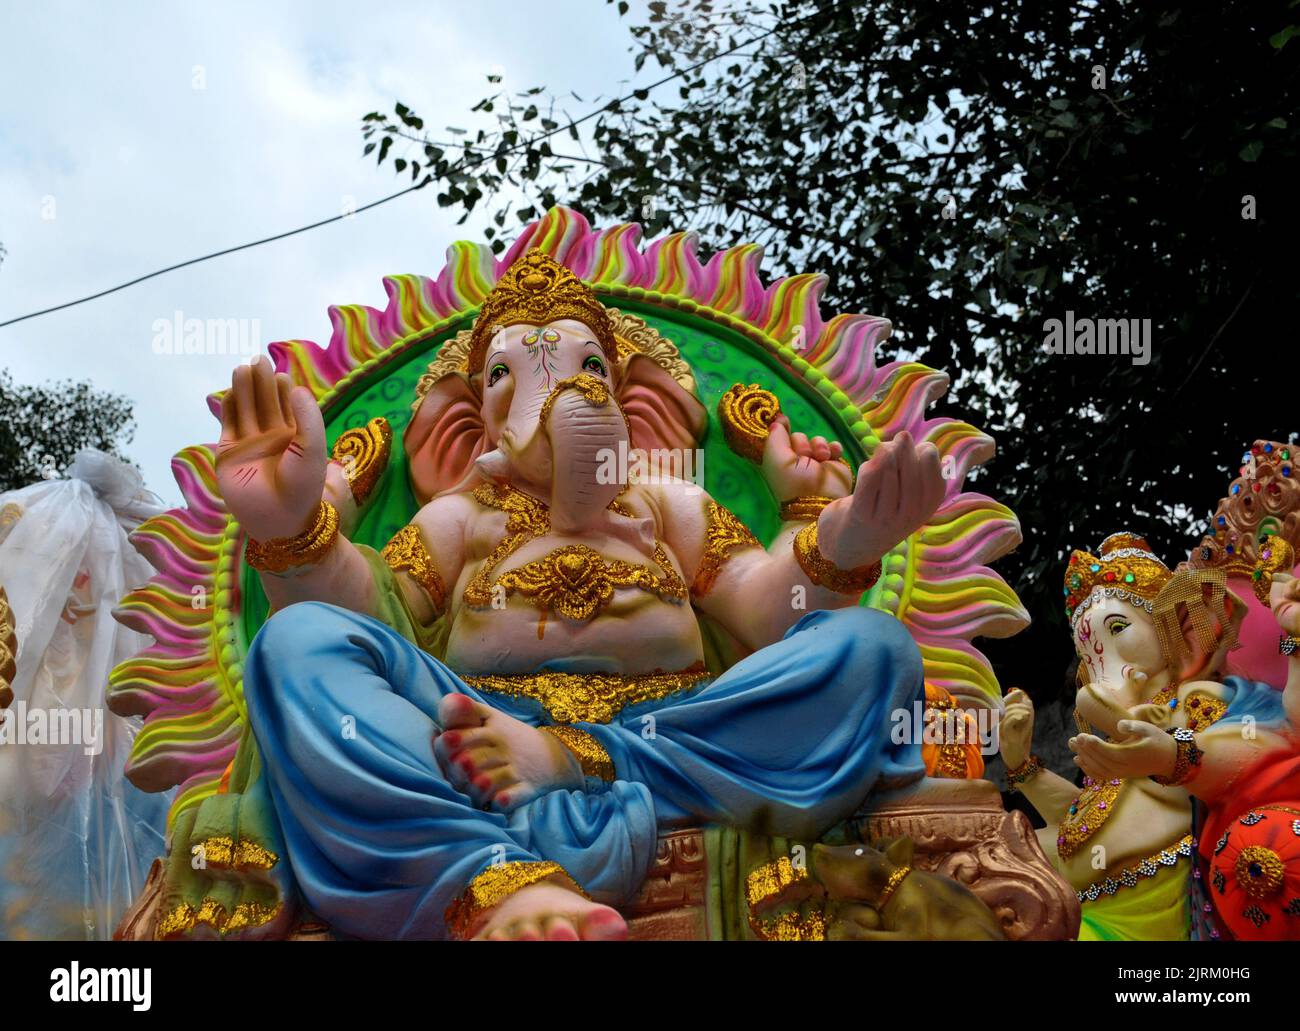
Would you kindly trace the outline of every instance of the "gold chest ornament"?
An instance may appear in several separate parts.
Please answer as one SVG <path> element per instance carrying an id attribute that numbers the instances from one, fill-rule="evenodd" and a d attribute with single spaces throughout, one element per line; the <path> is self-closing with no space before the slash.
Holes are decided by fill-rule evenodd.
<path id="1" fill-rule="evenodd" d="M 1068 860 L 1079 851 L 1085 842 L 1090 839 L 1113 814 L 1117 800 L 1124 786 L 1124 781 L 1117 778 L 1099 781 L 1085 777 L 1083 790 L 1071 803 L 1058 827 L 1057 850 L 1062 860 Z"/>
<path id="2" fill-rule="evenodd" d="M 636 587 L 669 601 L 679 603 L 688 599 L 688 589 L 677 573 L 660 541 L 655 543 L 654 561 L 660 572 L 640 564 L 619 560 L 608 560 L 584 544 L 566 545 L 492 580 L 495 569 L 525 543 L 550 532 L 549 512 L 543 503 L 509 486 L 486 484 L 472 492 L 477 502 L 507 513 L 506 534 L 467 585 L 463 597 L 468 606 L 482 608 L 490 606 L 494 589 L 500 588 L 506 595 L 518 593 L 544 612 L 552 611 L 578 623 L 590 619 L 611 602 L 616 587 Z M 619 514 L 630 515 L 616 500 L 610 507 Z"/>

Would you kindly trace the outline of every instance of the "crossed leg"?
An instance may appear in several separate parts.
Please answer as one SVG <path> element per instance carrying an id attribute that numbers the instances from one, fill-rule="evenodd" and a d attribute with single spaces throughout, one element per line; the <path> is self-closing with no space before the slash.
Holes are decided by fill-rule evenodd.
<path id="1" fill-rule="evenodd" d="M 470 937 L 617 937 L 626 927 L 612 907 L 635 892 L 655 855 L 656 827 L 650 794 L 642 785 L 616 784 L 600 794 L 552 789 L 507 811 L 479 808 L 479 798 L 459 788 L 435 760 L 433 738 L 441 731 L 440 704 L 462 725 L 449 732 L 465 734 L 479 729 L 548 738 L 523 721 L 493 721 L 481 697 L 438 662 L 377 621 L 322 603 L 301 603 L 272 616 L 251 646 L 245 672 L 245 698 L 296 880 L 314 911 L 345 934 L 402 938 L 438 937 L 447 933 L 446 911 L 481 874 L 511 864 L 558 863 L 591 897 L 570 890 L 561 876 L 537 882 L 484 909 L 466 932 Z M 548 776 L 547 756 L 515 763 L 512 790 L 529 791 Z M 456 694 L 473 703 L 480 727 L 467 726 L 470 710 Z"/>

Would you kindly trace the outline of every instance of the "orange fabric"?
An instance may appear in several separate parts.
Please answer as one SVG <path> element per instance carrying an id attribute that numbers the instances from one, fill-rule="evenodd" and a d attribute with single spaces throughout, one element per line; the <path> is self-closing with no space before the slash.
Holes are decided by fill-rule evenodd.
<path id="1" fill-rule="evenodd" d="M 951 735 L 944 733 L 942 743 L 927 743 L 926 739 L 935 735 L 929 731 L 922 743 L 922 756 L 928 776 L 952 779 L 977 779 L 983 776 L 985 765 L 976 720 L 969 712 L 962 712 L 964 733 Z M 941 687 L 925 683 L 925 725 L 936 719 L 943 721 L 945 715 L 958 707 L 951 694 Z"/>

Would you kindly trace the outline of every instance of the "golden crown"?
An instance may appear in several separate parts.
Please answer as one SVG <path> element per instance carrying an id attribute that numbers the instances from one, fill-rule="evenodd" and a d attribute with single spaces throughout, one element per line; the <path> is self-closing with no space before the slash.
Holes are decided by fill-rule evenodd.
<path id="1" fill-rule="evenodd" d="M 488 345 L 493 335 L 502 328 L 522 323 L 539 325 L 565 318 L 575 319 L 590 327 L 611 365 L 618 361 L 618 350 L 610 318 L 591 290 L 569 269 L 538 249 L 533 249 L 510 266 L 484 300 L 472 331 L 470 346 L 464 370 L 472 374 L 482 371 Z"/>
<path id="2" fill-rule="evenodd" d="M 1073 626 L 1079 616 L 1091 603 L 1095 589 L 1099 589 L 1134 602 L 1150 612 L 1154 599 L 1174 573 L 1155 556 L 1146 540 L 1137 534 L 1123 532 L 1109 535 L 1102 543 L 1099 556 L 1075 549 L 1070 559 L 1065 576 L 1064 587 L 1067 617 Z"/>

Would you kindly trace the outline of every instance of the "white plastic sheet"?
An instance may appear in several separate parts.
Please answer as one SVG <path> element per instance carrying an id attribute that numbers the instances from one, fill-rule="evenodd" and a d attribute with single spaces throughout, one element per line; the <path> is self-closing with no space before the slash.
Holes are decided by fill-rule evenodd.
<path id="1" fill-rule="evenodd" d="M 149 579 L 153 569 L 129 544 L 126 534 L 144 519 L 161 511 L 156 498 L 143 489 L 139 472 L 110 456 L 90 448 L 78 454 L 65 479 L 48 480 L 0 495 L 0 579 L 13 607 L 19 644 L 13 701 L 0 730 L 0 939 L 105 939 L 140 889 L 152 859 L 163 853 L 165 817 L 171 796 L 141 793 L 124 779 L 123 768 L 140 721 L 115 716 L 105 708 L 104 694 L 111 668 L 152 641 L 114 621 L 111 612 L 124 594 Z"/>

